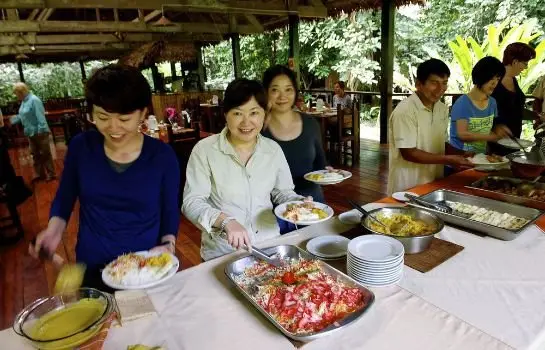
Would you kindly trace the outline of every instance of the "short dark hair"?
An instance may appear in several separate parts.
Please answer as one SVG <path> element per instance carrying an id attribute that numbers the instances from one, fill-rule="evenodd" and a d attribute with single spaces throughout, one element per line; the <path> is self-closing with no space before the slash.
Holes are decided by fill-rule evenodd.
<path id="1" fill-rule="evenodd" d="M 338 84 L 341 89 L 344 90 L 345 90 L 345 82 L 343 81 L 337 81 L 336 84 Z"/>
<path id="2" fill-rule="evenodd" d="M 519 42 L 510 43 L 506 48 L 504 52 L 503 59 L 503 64 L 508 65 L 512 64 L 515 59 L 521 62 L 527 62 L 536 57 L 536 53 L 534 49 L 526 43 Z"/>
<path id="3" fill-rule="evenodd" d="M 502 78 L 505 74 L 506 70 L 504 66 L 501 61 L 494 57 L 490 56 L 486 56 L 478 61 L 475 65 L 472 70 L 472 80 L 475 85 L 480 88 L 485 84 L 491 80 L 496 77 Z"/>
<path id="4" fill-rule="evenodd" d="M 268 90 L 272 82 L 277 76 L 286 75 L 291 81 L 295 91 L 295 97 L 294 101 L 297 101 L 299 93 L 298 85 L 296 76 L 294 71 L 286 66 L 282 65 L 276 65 L 270 67 L 264 72 L 263 79 L 263 85 L 267 91 Z"/>
<path id="5" fill-rule="evenodd" d="M 230 83 L 225 90 L 223 103 L 224 113 L 227 114 L 232 109 L 240 106 L 248 102 L 253 96 L 258 104 L 265 110 L 267 110 L 267 93 L 259 81 L 240 78 L 242 79 L 236 79 Z"/>
<path id="6" fill-rule="evenodd" d="M 87 82 L 85 89 L 85 96 L 90 107 L 94 106 L 98 106 L 111 113 L 128 114 L 138 110 L 142 110 L 150 105 L 151 101 L 151 90 L 148 82 L 138 69 L 130 66 L 117 64 L 111 64 L 97 70 Z"/>
<path id="7" fill-rule="evenodd" d="M 416 79 L 421 83 L 425 83 L 428 78 L 432 75 L 436 75 L 442 77 L 450 77 L 450 71 L 447 65 L 442 61 L 438 59 L 433 58 L 419 64 L 417 68 L 417 75 Z"/>

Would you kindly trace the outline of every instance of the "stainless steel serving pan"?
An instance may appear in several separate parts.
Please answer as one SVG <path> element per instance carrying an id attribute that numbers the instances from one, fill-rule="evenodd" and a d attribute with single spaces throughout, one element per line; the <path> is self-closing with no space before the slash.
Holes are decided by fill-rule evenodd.
<path id="1" fill-rule="evenodd" d="M 476 206 L 502 213 L 506 213 L 529 220 L 528 223 L 518 230 L 510 230 L 472 220 L 455 213 L 449 214 L 441 212 L 412 203 L 408 203 L 409 205 L 423 209 L 434 213 L 446 222 L 464 228 L 478 232 L 503 240 L 512 240 L 518 236 L 521 232 L 534 222 L 543 213 L 539 210 L 535 209 L 513 204 L 466 194 L 458 192 L 441 189 L 420 197 L 429 202 L 444 204 L 445 201 L 453 201 Z"/>
<path id="2" fill-rule="evenodd" d="M 268 313 L 242 288 L 236 283 L 234 277 L 243 273 L 245 269 L 252 266 L 256 261 L 255 256 L 247 256 L 238 259 L 230 263 L 226 266 L 224 271 L 228 278 L 235 286 L 241 294 L 275 326 L 285 335 L 290 338 L 298 341 L 307 342 L 330 334 L 335 331 L 344 328 L 361 317 L 374 302 L 374 294 L 369 290 L 345 274 L 335 269 L 323 261 L 319 261 L 324 271 L 340 280 L 348 285 L 359 288 L 364 294 L 366 305 L 360 310 L 353 313 L 341 320 L 317 332 L 302 335 L 291 333 L 283 327 Z M 283 259 L 292 258 L 297 259 L 302 258 L 312 260 L 316 259 L 308 253 L 293 245 L 281 245 L 263 249 L 268 255 L 278 254 Z"/>
<path id="3" fill-rule="evenodd" d="M 538 200 L 510 194 L 503 193 L 492 190 L 482 188 L 484 183 L 487 181 L 505 181 L 516 187 L 518 185 L 522 183 L 528 183 L 531 181 L 516 178 L 497 176 L 486 176 L 465 187 L 472 190 L 474 193 L 484 197 L 495 199 L 510 203 L 518 204 L 542 210 L 545 210 L 545 201 Z M 532 184 L 535 188 L 545 190 L 545 183 L 536 182 L 536 183 Z"/>
<path id="4" fill-rule="evenodd" d="M 422 252 L 428 249 L 435 235 L 443 229 L 444 225 L 443 221 L 431 212 L 425 211 L 418 208 L 406 207 L 386 207 L 384 208 L 378 208 L 370 211 L 368 216 L 362 217 L 361 224 L 365 229 L 375 234 L 385 235 L 398 240 L 403 244 L 406 254 L 413 254 Z M 435 227 L 435 231 L 427 235 L 411 236 L 405 236 L 389 235 L 372 229 L 370 223 L 371 221 L 369 217 L 372 215 L 376 217 L 381 214 L 385 217 L 389 217 L 400 214 L 409 216 L 415 219 L 420 220 L 431 226 Z"/>

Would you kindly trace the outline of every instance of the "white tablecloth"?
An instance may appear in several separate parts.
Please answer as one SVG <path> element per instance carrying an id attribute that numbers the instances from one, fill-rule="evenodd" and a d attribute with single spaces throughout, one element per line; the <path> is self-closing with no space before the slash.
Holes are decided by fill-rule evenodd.
<path id="1" fill-rule="evenodd" d="M 440 238 L 462 245 L 465 249 L 449 260 L 425 274 L 406 267 L 404 279 L 399 283 L 402 287 L 455 316 L 518 349 L 545 349 L 545 234 L 534 224 L 513 241 L 503 241 L 489 237 L 482 237 L 447 226 L 439 235 Z"/>
<path id="2" fill-rule="evenodd" d="M 376 302 L 362 318 L 345 329 L 302 346 L 304 350 L 349 349 L 431 349 L 540 349 L 545 325 L 544 251 L 545 237 L 538 229 L 529 230 L 514 241 L 503 242 L 490 238 L 483 238 L 447 227 L 439 236 L 467 247 L 462 252 L 428 273 L 422 274 L 407 267 L 401 286 L 372 289 L 376 296 Z M 105 344 L 105 349 L 124 349 L 130 344 L 165 345 L 169 350 L 182 349 L 294 349 L 294 345 L 278 331 L 246 301 L 229 283 L 223 272 L 226 263 L 242 255 L 238 253 L 220 258 L 181 272 L 165 284 L 148 291 L 160 316 L 130 322 L 122 327 L 112 329 Z M 265 245 L 295 244 L 318 235 L 339 233 L 351 228 L 334 219 L 324 223 L 308 227 L 270 242 Z M 1 349 L 22 349 L 29 348 L 9 330 L 0 332 Z"/>

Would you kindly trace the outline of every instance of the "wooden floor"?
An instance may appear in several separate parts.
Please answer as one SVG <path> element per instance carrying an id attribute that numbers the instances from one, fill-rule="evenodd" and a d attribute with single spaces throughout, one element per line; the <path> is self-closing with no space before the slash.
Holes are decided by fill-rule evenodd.
<path id="1" fill-rule="evenodd" d="M 25 238 L 15 245 L 0 248 L 0 329 L 10 327 L 14 317 L 25 305 L 39 297 L 49 294 L 55 281 L 57 272 L 49 263 L 44 264 L 32 259 L 28 254 L 28 242 L 47 226 L 49 209 L 58 185 L 57 180 L 47 183 L 39 183 L 34 186 L 34 196 L 18 207 L 25 232 Z M 386 192 L 388 163 L 387 148 L 373 141 L 361 141 L 361 161 L 354 167 L 343 167 L 353 172 L 353 177 L 338 185 L 324 187 L 326 202 L 333 207 L 337 214 L 350 209 L 345 198 L 350 198 L 360 203 L 372 202 L 384 197 Z M 176 253 L 181 262 L 181 269 L 185 269 L 200 263 L 200 232 L 184 218 L 180 222 Z M 74 261 L 76 237 L 78 225 L 78 210 L 75 208 L 62 243 L 56 252 L 69 261 Z M 29 183 L 33 176 L 32 167 L 29 163 L 28 149 L 23 148 L 10 150 L 13 165 L 18 173 Z M 62 143 L 55 147 L 57 173 L 62 174 L 63 160 L 66 149 Z"/>

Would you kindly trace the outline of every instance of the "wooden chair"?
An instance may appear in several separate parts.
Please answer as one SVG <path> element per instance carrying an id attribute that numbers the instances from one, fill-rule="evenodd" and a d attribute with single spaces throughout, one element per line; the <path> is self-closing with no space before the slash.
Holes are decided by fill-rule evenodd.
<path id="1" fill-rule="evenodd" d="M 359 109 L 359 103 L 355 101 L 349 113 L 345 110 L 341 108 L 341 104 L 337 106 L 337 116 L 332 118 L 331 122 L 328 126 L 328 131 L 326 138 L 330 146 L 329 151 L 334 157 L 336 162 L 340 164 L 346 163 L 346 156 L 350 156 L 352 160 L 352 165 L 353 165 L 359 162 L 360 152 L 360 132 Z"/>

